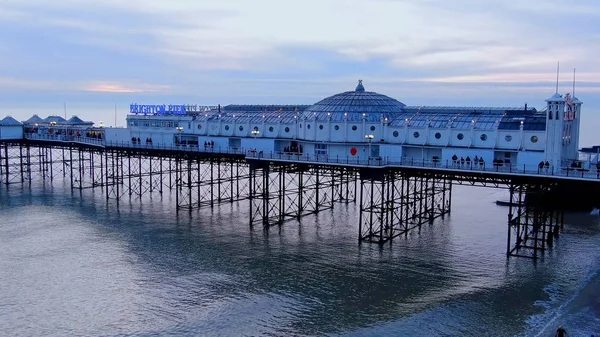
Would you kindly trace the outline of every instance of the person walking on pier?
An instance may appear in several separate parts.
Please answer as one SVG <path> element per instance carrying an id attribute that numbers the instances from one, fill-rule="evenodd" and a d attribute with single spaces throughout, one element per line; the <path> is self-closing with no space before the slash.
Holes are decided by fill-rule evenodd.
<path id="1" fill-rule="evenodd" d="M 559 326 L 555 334 L 555 337 L 567 337 L 568 335 L 568 334 L 565 329 L 561 326 Z"/>

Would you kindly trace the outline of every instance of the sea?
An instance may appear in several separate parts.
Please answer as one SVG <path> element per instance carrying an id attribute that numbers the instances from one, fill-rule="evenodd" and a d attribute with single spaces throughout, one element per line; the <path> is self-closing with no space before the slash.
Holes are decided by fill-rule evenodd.
<path id="1" fill-rule="evenodd" d="M 337 203 L 333 209 L 264 230 L 261 225 L 250 229 L 248 200 L 192 211 L 176 211 L 174 193 L 107 201 L 102 190 L 72 191 L 65 182 L 0 185 L 0 336 L 533 336 L 552 336 L 560 324 L 573 336 L 600 336 L 600 217 L 582 213 L 566 213 L 566 224 L 553 248 L 536 260 L 506 257 L 507 209 L 494 203 L 508 198 L 507 190 L 481 187 L 453 186 L 451 214 L 419 228 L 387 245 L 358 244 L 358 206 L 353 203 Z"/>

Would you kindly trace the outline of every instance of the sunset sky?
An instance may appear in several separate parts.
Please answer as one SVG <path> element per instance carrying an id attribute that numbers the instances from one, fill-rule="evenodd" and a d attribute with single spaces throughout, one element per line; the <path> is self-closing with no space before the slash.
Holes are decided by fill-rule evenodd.
<path id="1" fill-rule="evenodd" d="M 556 64 L 561 61 L 560 93 L 572 92 L 573 68 L 577 68 L 576 96 L 583 101 L 588 125 L 600 125 L 600 118 L 594 117 L 600 110 L 600 29 L 600 7 L 595 0 L 564 1 L 560 0 L 454 0 L 314 0 L 292 1 L 258 0 L 253 1 L 117 0 L 2 0 L 0 17 L 0 114 L 24 119 L 37 112 L 43 116 L 51 113 L 63 115 L 63 102 L 67 104 L 69 117 L 74 114 L 96 121 L 100 119 L 113 120 L 114 104 L 118 106 L 118 124 L 122 125 L 130 103 L 148 104 L 313 103 L 327 96 L 354 88 L 358 79 L 363 79 L 366 89 L 389 95 L 409 105 L 485 105 L 522 106 L 525 102 L 540 109 L 555 90 Z M 593 143 L 592 135 L 584 129 L 584 135 Z"/>

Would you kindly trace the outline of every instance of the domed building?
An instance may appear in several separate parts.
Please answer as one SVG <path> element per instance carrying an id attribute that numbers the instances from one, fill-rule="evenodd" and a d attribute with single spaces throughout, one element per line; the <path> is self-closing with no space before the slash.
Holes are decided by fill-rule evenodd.
<path id="1" fill-rule="evenodd" d="M 409 106 L 389 96 L 366 90 L 360 80 L 355 89 L 330 96 L 311 105 L 235 105 L 178 109 L 176 113 L 168 113 L 165 106 L 135 106 L 128 117 L 128 127 L 123 135 L 117 134 L 110 136 L 121 142 L 136 138 L 152 138 L 154 144 L 209 147 L 213 150 L 242 149 L 279 153 L 300 153 L 325 159 L 342 158 L 354 159 L 385 158 L 389 161 L 421 161 L 452 162 L 454 158 L 476 158 L 505 165 L 536 165 L 541 161 L 550 161 L 556 166 L 565 161 L 577 159 L 581 102 L 568 96 L 555 95 L 546 101 L 546 106 L 540 111 L 526 105 L 521 107 L 429 106 Z"/>
<path id="2" fill-rule="evenodd" d="M 360 79 L 358 85 L 354 91 L 349 91 L 328 97 L 307 108 L 303 113 L 298 124 L 298 139 L 310 140 L 314 141 L 353 142 L 363 141 L 366 135 L 373 135 L 373 139 L 382 139 L 384 135 L 383 130 L 385 125 L 396 118 L 400 118 L 404 113 L 405 104 L 387 96 L 374 92 L 366 91 Z"/>

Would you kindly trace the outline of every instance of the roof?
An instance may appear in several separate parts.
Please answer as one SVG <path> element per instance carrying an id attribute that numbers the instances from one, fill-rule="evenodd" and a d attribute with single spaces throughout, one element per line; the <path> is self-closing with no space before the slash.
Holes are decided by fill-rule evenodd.
<path id="1" fill-rule="evenodd" d="M 36 114 L 35 114 L 27 120 L 22 123 L 27 124 L 35 124 L 44 123 L 44 120 L 41 118 Z"/>
<path id="2" fill-rule="evenodd" d="M 12 117 L 10 116 L 8 116 L 1 120 L 0 121 L 0 125 L 3 126 L 20 126 L 23 124 Z"/>
<path id="3" fill-rule="evenodd" d="M 556 93 L 554 95 L 546 100 L 548 102 L 565 102 L 565 100 L 560 94 Z"/>
<path id="4" fill-rule="evenodd" d="M 57 124 L 65 124 L 67 121 L 63 118 L 59 116 L 48 116 L 47 118 L 42 121 L 45 123 L 50 123 L 54 122 Z"/>
<path id="5" fill-rule="evenodd" d="M 360 79 L 355 90 L 341 93 L 328 97 L 312 105 L 304 111 L 301 118 L 308 119 L 340 121 L 344 120 L 353 121 L 360 121 L 364 119 L 368 121 L 379 121 L 385 118 L 392 119 L 395 114 L 402 113 L 405 105 L 397 100 L 379 93 L 366 91 Z"/>
<path id="6" fill-rule="evenodd" d="M 72 116 L 67 122 L 67 124 L 75 125 L 88 124 L 93 124 L 93 122 L 86 122 L 82 120 L 78 117 L 76 116 Z"/>

